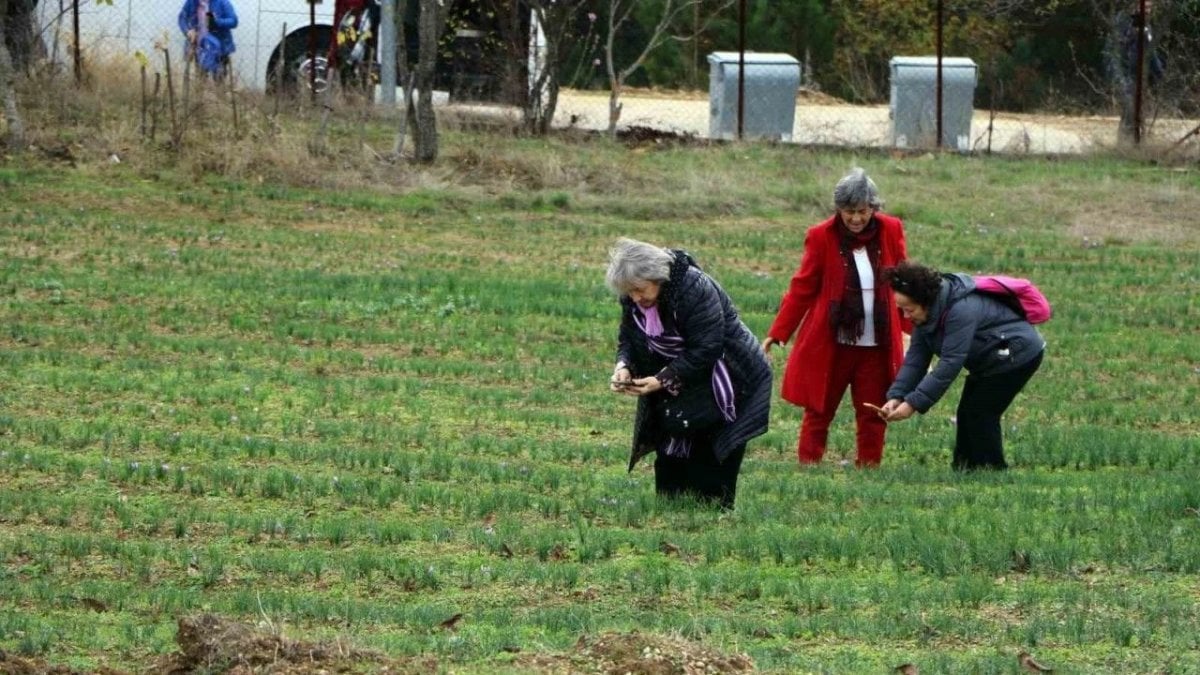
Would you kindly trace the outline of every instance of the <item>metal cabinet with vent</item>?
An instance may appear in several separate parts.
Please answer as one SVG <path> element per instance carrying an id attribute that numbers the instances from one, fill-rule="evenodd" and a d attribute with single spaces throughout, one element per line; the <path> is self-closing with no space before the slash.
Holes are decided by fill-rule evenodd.
<path id="1" fill-rule="evenodd" d="M 935 147 L 937 135 L 937 105 L 936 101 L 937 57 L 893 57 L 890 62 L 890 77 L 891 83 L 890 112 L 892 132 L 892 142 L 895 147 Z M 964 151 L 970 151 L 970 128 L 974 109 L 973 100 L 977 77 L 977 66 L 972 59 L 961 57 L 942 57 L 942 108 L 943 112 L 942 147 Z"/>
<path id="2" fill-rule="evenodd" d="M 791 141 L 795 121 L 796 95 L 800 85 L 800 62 L 789 54 L 745 52 L 744 57 L 745 78 L 743 114 L 743 139 L 762 138 L 784 141 Z M 713 52 L 706 57 L 710 65 L 710 118 L 709 137 L 716 139 L 733 139 L 737 137 L 739 56 L 737 52 Z"/>

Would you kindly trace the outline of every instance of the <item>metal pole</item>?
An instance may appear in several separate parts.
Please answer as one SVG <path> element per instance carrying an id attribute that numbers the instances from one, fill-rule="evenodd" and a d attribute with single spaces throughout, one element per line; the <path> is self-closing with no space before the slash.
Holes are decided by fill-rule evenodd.
<path id="1" fill-rule="evenodd" d="M 1138 36 L 1137 40 L 1135 64 L 1136 68 L 1134 100 L 1134 119 L 1133 138 L 1135 145 L 1140 145 L 1142 139 L 1143 121 L 1143 79 L 1146 42 L 1146 0 L 1139 0 L 1138 16 L 1135 23 Z"/>
<path id="2" fill-rule="evenodd" d="M 691 74 L 691 86 L 695 88 L 698 84 L 699 75 L 698 74 L 699 67 L 698 54 L 700 2 L 695 2 L 693 6 L 692 43 Z"/>
<path id="3" fill-rule="evenodd" d="M 737 139 L 742 141 L 744 133 L 745 91 L 745 43 L 746 21 L 746 0 L 739 0 L 739 7 L 738 54 L 739 52 L 738 69 L 737 108 Z"/>
<path id="4" fill-rule="evenodd" d="M 280 52 L 280 56 L 274 76 L 275 80 L 274 113 L 277 116 L 279 112 L 280 100 L 284 93 L 285 72 L 288 67 L 288 60 L 286 40 L 287 36 L 287 24 L 285 21 L 281 27 L 280 41 L 279 46 Z"/>
<path id="5" fill-rule="evenodd" d="M 937 62 L 936 81 L 936 147 L 940 149 L 943 144 L 943 0 L 938 0 L 937 4 L 936 47 Z"/>
<path id="6" fill-rule="evenodd" d="M 309 19 L 310 19 L 308 35 L 308 52 L 307 56 L 309 69 L 310 101 L 314 106 L 316 102 L 316 43 L 315 20 L 315 9 L 316 3 L 320 0 L 309 0 L 310 12 Z"/>
<path id="7" fill-rule="evenodd" d="M 395 23 L 396 7 L 396 0 L 382 0 L 381 21 L 379 28 L 379 39 L 378 52 L 381 64 L 380 81 L 381 90 L 380 103 L 389 108 L 395 107 L 396 101 L 396 84 L 397 80 L 396 59 L 396 27 Z"/>
<path id="8" fill-rule="evenodd" d="M 77 85 L 81 82 L 82 76 L 80 34 L 79 7 L 79 0 L 72 0 L 72 7 L 73 34 L 74 42 L 73 49 L 74 71 L 74 76 Z"/>

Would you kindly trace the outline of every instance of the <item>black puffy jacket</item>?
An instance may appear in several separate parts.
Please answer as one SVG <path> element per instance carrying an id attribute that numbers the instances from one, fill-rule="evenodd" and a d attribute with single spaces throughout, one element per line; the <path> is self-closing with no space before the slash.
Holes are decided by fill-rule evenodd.
<path id="1" fill-rule="evenodd" d="M 687 252 L 676 250 L 669 277 L 659 291 L 658 310 L 665 329 L 677 331 L 684 339 L 683 353 L 672 360 L 649 351 L 644 335 L 634 322 L 634 304 L 628 297 L 622 298 L 622 317 L 618 341 L 618 360 L 627 363 L 634 378 L 661 375 L 660 379 L 677 378 L 685 386 L 710 386 L 712 371 L 717 359 L 724 357 L 735 391 L 736 420 L 714 430 L 713 449 L 718 460 L 724 461 L 733 449 L 766 432 L 768 426 L 772 387 L 772 372 L 757 340 L 741 320 L 730 298 L 717 282 L 703 272 Z M 632 450 L 629 465 L 630 471 L 640 458 L 655 451 L 664 435 L 653 414 L 658 401 L 671 394 L 661 391 L 639 398 L 634 423 Z"/>

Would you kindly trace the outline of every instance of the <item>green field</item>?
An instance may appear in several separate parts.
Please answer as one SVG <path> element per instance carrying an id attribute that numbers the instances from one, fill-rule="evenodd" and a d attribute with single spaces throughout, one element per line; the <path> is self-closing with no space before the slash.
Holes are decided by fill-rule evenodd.
<path id="1" fill-rule="evenodd" d="M 1119 161 L 900 157 L 761 146 L 628 148 L 603 142 L 533 142 L 450 135 L 442 172 L 426 174 L 421 187 L 322 190 L 113 165 L 69 167 L 9 159 L 0 176 L 0 650 L 57 664 L 137 670 L 174 648 L 176 618 L 201 612 L 276 626 L 310 641 L 340 639 L 401 658 L 422 655 L 457 673 L 518 669 L 517 655 L 565 651 L 583 635 L 633 631 L 685 638 L 728 653 L 744 652 L 765 672 L 884 673 L 907 661 L 927 672 L 1016 673 L 1023 648 L 1061 673 L 1200 673 L 1200 173 Z M 793 454 L 800 412 L 776 398 L 770 433 L 750 444 L 734 514 L 656 499 L 649 461 L 626 473 L 632 402 L 607 392 L 619 310 L 602 284 L 607 246 L 621 234 L 688 249 L 725 287 L 760 337 L 799 259 L 805 227 L 827 216 L 833 183 L 856 163 L 876 178 L 890 211 L 906 220 L 911 256 L 947 270 L 1032 276 L 1055 305 L 1045 365 L 1005 418 L 1009 473 L 959 476 L 948 469 L 956 389 L 926 416 L 893 427 L 880 471 L 857 471 L 838 462 L 853 457 L 853 423 L 841 415 L 824 466 L 801 471 Z M 454 633 L 437 624 L 461 612 Z"/>

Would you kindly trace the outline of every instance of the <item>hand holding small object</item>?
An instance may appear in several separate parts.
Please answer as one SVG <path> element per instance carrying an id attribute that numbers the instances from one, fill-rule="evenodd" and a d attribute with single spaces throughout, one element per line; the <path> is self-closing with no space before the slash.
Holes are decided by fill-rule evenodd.
<path id="1" fill-rule="evenodd" d="M 887 412 L 881 407 L 868 402 L 863 402 L 862 404 L 863 406 L 876 412 L 883 416 L 886 416 Z"/>
<path id="2" fill-rule="evenodd" d="M 631 373 L 629 369 L 620 364 L 614 370 L 609 382 L 611 391 L 619 393 L 623 392 L 628 393 L 628 387 L 632 384 Z"/>
<path id="3" fill-rule="evenodd" d="M 912 405 L 901 399 L 891 399 L 884 404 L 880 410 L 880 414 L 887 422 L 901 421 L 907 419 L 916 413 L 916 409 Z"/>
<path id="4" fill-rule="evenodd" d="M 641 378 L 632 380 L 623 390 L 628 393 L 637 396 L 653 393 L 662 389 L 662 385 L 658 378 L 652 377 Z"/>

